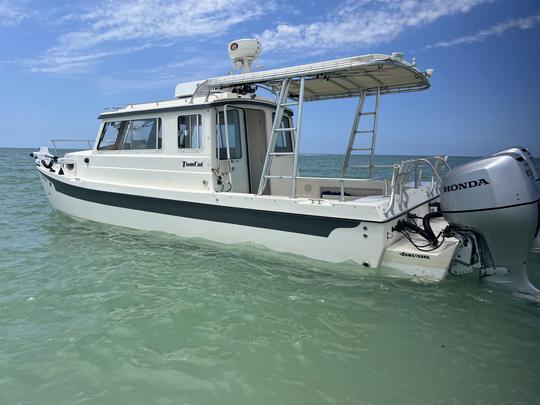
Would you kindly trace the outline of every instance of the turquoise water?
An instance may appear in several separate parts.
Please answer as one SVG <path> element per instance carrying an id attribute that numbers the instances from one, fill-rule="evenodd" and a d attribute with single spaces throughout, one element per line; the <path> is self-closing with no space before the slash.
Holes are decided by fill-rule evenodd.
<path id="1" fill-rule="evenodd" d="M 154 233 L 146 233 L 72 219 L 50 209 L 27 150 L 0 149 L 0 230 L 0 404 L 454 404 L 539 404 L 540 338 L 540 306 L 480 283 L 474 275 L 453 277 L 435 285 L 357 273 L 352 269 L 244 246 L 230 246 Z M 337 169 L 331 158 L 313 156 L 302 159 L 304 173 L 331 174 Z M 531 278 L 540 286 L 540 255 L 531 255 Z"/>

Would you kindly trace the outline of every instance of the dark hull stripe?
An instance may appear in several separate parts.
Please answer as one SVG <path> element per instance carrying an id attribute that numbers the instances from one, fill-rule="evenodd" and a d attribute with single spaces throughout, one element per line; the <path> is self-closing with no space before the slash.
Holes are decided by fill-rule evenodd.
<path id="1" fill-rule="evenodd" d="M 65 195 L 82 200 L 105 205 L 194 219 L 276 230 L 322 237 L 327 237 L 334 230 L 338 228 L 353 228 L 359 225 L 362 221 L 351 219 L 327 217 L 251 209 L 232 207 L 135 195 L 96 190 L 64 183 L 40 172 L 44 177 L 54 185 L 56 191 Z"/>

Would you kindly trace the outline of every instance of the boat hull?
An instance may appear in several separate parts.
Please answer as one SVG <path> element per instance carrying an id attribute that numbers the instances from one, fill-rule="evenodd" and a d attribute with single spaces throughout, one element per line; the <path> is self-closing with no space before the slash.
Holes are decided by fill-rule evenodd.
<path id="1" fill-rule="evenodd" d="M 201 238 L 223 243 L 239 243 L 260 245 L 275 251 L 291 253 L 332 263 L 349 262 L 355 263 L 360 271 L 380 268 L 386 248 L 394 243 L 391 229 L 397 219 L 382 223 L 378 223 L 349 218 L 332 217 L 295 212 L 283 212 L 226 205 L 216 197 L 214 203 L 189 200 L 190 193 L 186 193 L 186 199 L 153 197 L 100 190 L 72 184 L 56 175 L 40 171 L 43 186 L 52 207 L 71 216 L 102 223 L 148 231 L 157 231 L 187 237 Z M 391 274 L 409 277 L 419 277 L 427 280 L 438 281 L 446 277 L 451 260 L 451 256 L 442 262 L 435 260 L 426 261 L 410 255 L 408 263 L 403 264 L 403 255 L 395 263 L 385 258 L 384 268 L 390 269 Z M 419 211 L 427 209 L 426 207 L 417 207 Z"/>

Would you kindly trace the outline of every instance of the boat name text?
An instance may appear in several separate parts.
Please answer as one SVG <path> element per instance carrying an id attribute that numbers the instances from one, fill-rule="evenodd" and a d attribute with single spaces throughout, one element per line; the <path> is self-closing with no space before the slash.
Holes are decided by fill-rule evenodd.
<path id="1" fill-rule="evenodd" d="M 412 253 L 404 252 L 400 252 L 399 255 L 407 257 L 418 258 L 422 259 L 426 259 L 430 260 L 431 259 L 429 255 Z"/>
<path id="2" fill-rule="evenodd" d="M 203 167 L 203 162 L 196 161 L 190 162 L 186 161 L 182 161 L 182 167 Z"/>
<path id="3" fill-rule="evenodd" d="M 470 181 L 462 183 L 454 184 L 447 186 L 443 187 L 443 192 L 448 192 L 466 189 L 490 184 L 488 181 L 482 178 L 482 179 Z"/>

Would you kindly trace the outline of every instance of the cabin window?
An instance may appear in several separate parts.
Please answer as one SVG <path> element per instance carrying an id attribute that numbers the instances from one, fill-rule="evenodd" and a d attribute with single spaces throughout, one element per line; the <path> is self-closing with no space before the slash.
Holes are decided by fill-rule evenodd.
<path id="1" fill-rule="evenodd" d="M 233 110 L 231 111 L 227 111 L 227 128 L 229 140 L 230 159 L 242 159 L 242 152 L 240 132 L 240 118 L 238 110 Z M 220 112 L 218 115 L 218 123 L 217 127 L 218 135 L 218 150 L 220 160 L 227 160 L 227 149 L 225 125 L 224 113 Z"/>
<path id="2" fill-rule="evenodd" d="M 178 117 L 178 147 L 181 149 L 199 149 L 202 144 L 202 130 L 201 123 L 202 119 L 200 114 L 195 114 L 193 115 L 184 115 Z"/>
<path id="3" fill-rule="evenodd" d="M 149 119 L 118 121 L 106 122 L 104 126 L 98 147 L 101 150 L 136 150 L 161 149 L 162 145 L 161 123 L 161 119 Z"/>
<path id="4" fill-rule="evenodd" d="M 291 152 L 293 151 L 291 131 L 284 131 L 286 132 L 281 132 L 277 134 L 277 138 L 276 143 L 275 152 Z M 282 116 L 282 119 L 279 128 L 291 128 L 290 118 L 287 116 Z M 273 113 L 272 118 L 274 121 L 275 117 L 275 113 Z"/>

